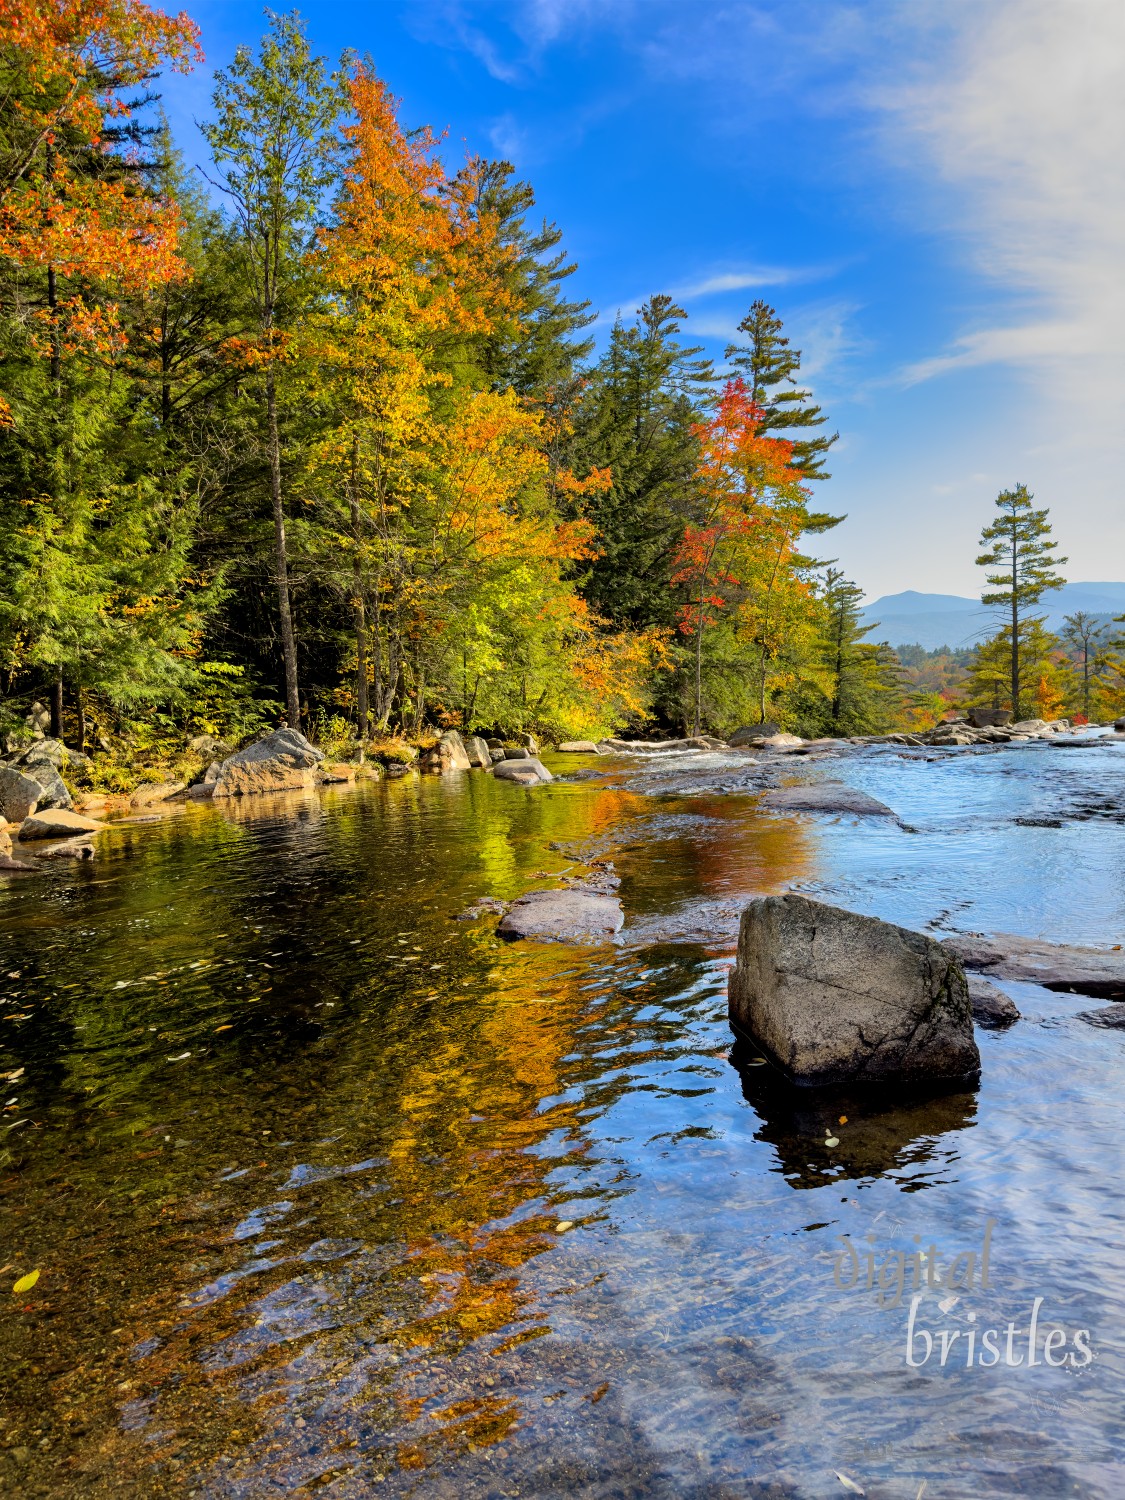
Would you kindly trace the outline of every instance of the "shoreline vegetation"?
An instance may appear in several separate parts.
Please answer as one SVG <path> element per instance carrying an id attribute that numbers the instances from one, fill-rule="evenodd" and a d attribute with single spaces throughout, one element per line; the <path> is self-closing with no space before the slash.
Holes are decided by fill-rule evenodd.
<path id="1" fill-rule="evenodd" d="M 595 351 L 592 308 L 569 290 L 576 266 L 509 162 L 471 156 L 458 165 L 440 135 L 407 119 L 369 59 L 313 56 L 298 15 L 270 16 L 267 35 L 214 76 L 205 164 L 188 171 L 159 111 L 158 74 L 201 62 L 198 27 L 143 6 L 39 8 L 20 0 L 0 18 L 0 60 L 10 105 L 0 130 L 0 735 L 9 756 L 39 732 L 66 745 L 86 792 L 122 796 L 147 779 L 191 780 L 202 739 L 237 747 L 283 722 L 329 749 L 357 742 L 394 763 L 448 731 L 549 741 L 718 735 L 766 720 L 805 738 L 925 730 L 978 706 L 1015 717 L 1104 719 L 1125 710 L 1125 661 L 1112 623 L 1077 615 L 1054 637 L 1034 611 L 1043 592 L 1058 585 L 1047 520 L 1023 485 L 1002 493 L 980 560 L 1008 626 L 969 654 L 896 652 L 860 620 L 861 591 L 821 551 L 820 538 L 846 520 L 817 506 L 835 433 L 801 378 L 801 360 L 774 308 L 756 300 L 719 366 L 683 338 L 686 310 L 656 292 Z"/>

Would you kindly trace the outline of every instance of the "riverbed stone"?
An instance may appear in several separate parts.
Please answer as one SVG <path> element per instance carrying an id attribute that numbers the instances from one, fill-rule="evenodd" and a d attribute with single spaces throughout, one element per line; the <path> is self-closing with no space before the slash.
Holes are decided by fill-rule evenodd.
<path id="1" fill-rule="evenodd" d="M 506 940 L 532 939 L 542 941 L 589 943 L 607 941 L 622 927 L 624 918 L 620 901 L 615 897 L 601 893 L 572 889 L 531 892 L 517 899 L 499 923 L 498 934 Z"/>
<path id="2" fill-rule="evenodd" d="M 1056 944 L 1006 933 L 988 934 L 955 934 L 943 939 L 943 946 L 967 968 L 998 978 L 1033 983 L 1061 992 L 1071 991 L 1100 998 L 1125 1000 L 1125 950 Z"/>
<path id="3" fill-rule="evenodd" d="M 14 766 L 2 766 L 0 770 L 0 818 L 19 824 L 34 811 L 44 790 L 38 780 Z"/>
<path id="4" fill-rule="evenodd" d="M 531 752 L 526 746 L 518 745 L 504 746 L 504 758 L 507 760 L 528 760 L 532 758 Z"/>
<path id="5" fill-rule="evenodd" d="M 768 790 L 762 796 L 762 803 L 766 808 L 777 810 L 846 814 L 857 816 L 895 817 L 893 810 L 867 794 L 840 781 L 825 780 Z"/>
<path id="6" fill-rule="evenodd" d="M 146 783 L 138 787 L 131 796 L 129 804 L 131 808 L 142 809 L 168 800 L 185 789 L 185 782 L 170 782 L 166 783 Z"/>
<path id="7" fill-rule="evenodd" d="M 1014 1001 L 998 987 L 976 974 L 967 974 L 967 982 L 973 1017 L 978 1024 L 989 1029 L 1005 1028 L 1020 1019 L 1020 1013 Z"/>
<path id="8" fill-rule="evenodd" d="M 554 778 L 539 759 L 531 757 L 526 757 L 519 759 L 506 759 L 494 765 L 492 773 L 496 779 L 511 781 L 524 785 L 535 785 L 551 782 Z"/>
<path id="9" fill-rule="evenodd" d="M 567 741 L 557 745 L 558 753 L 577 754 L 600 754 L 599 748 L 596 743 L 588 740 L 580 740 L 576 741 Z"/>
<path id="10" fill-rule="evenodd" d="M 804 1084 L 830 1084 L 844 1081 L 899 1082 L 923 1086 L 964 1082 L 980 1072 L 966 978 L 957 959 L 933 938 L 791 893 L 755 900 L 741 918 L 737 961 L 729 980 L 729 1014 L 734 1027 L 753 1038 L 792 1081 Z"/>
<path id="11" fill-rule="evenodd" d="M 304 789 L 315 784 L 317 768 L 325 757 L 297 730 L 287 727 L 266 734 L 221 763 L 213 785 L 213 796 L 219 798 Z"/>
<path id="12" fill-rule="evenodd" d="M 8 874 L 35 873 L 36 867 L 14 857 L 11 853 L 0 850 L 0 873 Z"/>
<path id="13" fill-rule="evenodd" d="M 108 826 L 103 822 L 67 809 L 40 809 L 24 820 L 20 827 L 18 836 L 21 841 L 41 839 L 64 838 L 97 831 Z"/>

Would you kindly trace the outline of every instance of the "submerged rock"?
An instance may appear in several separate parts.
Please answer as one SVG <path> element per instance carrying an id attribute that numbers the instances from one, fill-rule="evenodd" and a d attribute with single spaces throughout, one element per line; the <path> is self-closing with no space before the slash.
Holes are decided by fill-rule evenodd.
<path id="1" fill-rule="evenodd" d="M 792 894 L 755 900 L 742 914 L 737 961 L 729 980 L 729 1014 L 733 1025 L 756 1041 L 792 1080 L 806 1085 L 845 1081 L 898 1081 L 921 1085 L 961 1082 L 978 1074 L 980 1066 L 965 975 L 955 957 L 931 937 Z"/>
<path id="2" fill-rule="evenodd" d="M 859 816 L 896 817 L 892 809 L 866 794 L 842 782 L 826 780 L 799 785 L 772 789 L 763 794 L 762 802 L 765 807 L 779 810 L 853 814 Z"/>
<path id="3" fill-rule="evenodd" d="M 212 795 L 218 798 L 304 789 L 315 784 L 316 770 L 325 757 L 297 730 L 286 727 L 266 734 L 221 763 L 214 781 Z M 194 787 L 191 795 L 198 795 Z"/>
<path id="4" fill-rule="evenodd" d="M 1013 1000 L 994 984 L 974 973 L 966 976 L 974 1021 L 988 1029 L 1000 1029 L 1010 1025 L 1020 1018 L 1020 1013 Z"/>
<path id="5" fill-rule="evenodd" d="M 522 785 L 535 785 L 551 782 L 554 778 L 547 768 L 536 758 L 525 755 L 517 759 L 504 759 L 493 766 L 492 775 L 497 779 L 515 782 Z"/>
<path id="6" fill-rule="evenodd" d="M 505 940 L 533 939 L 545 941 L 589 943 L 606 941 L 620 929 L 625 918 L 619 899 L 603 893 L 573 889 L 530 892 L 514 901 L 496 929 Z"/>
<path id="7" fill-rule="evenodd" d="M 25 819 L 19 830 L 18 837 L 22 842 L 40 839 L 65 838 L 96 831 L 107 827 L 105 823 L 67 809 L 42 809 Z"/>
<path id="8" fill-rule="evenodd" d="M 1080 993 L 1100 998 L 1125 1000 L 1125 949 L 1112 950 L 1054 944 L 1017 935 L 1000 933 L 987 936 L 976 934 L 955 934 L 943 940 L 943 946 L 968 969 L 983 970 L 995 977 L 1034 983 L 1055 991 Z"/>

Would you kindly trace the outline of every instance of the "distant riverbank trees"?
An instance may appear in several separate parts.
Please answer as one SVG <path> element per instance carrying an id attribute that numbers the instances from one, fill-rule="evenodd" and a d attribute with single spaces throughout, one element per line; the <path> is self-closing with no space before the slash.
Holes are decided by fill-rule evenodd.
<path id="1" fill-rule="evenodd" d="M 616 324 L 596 358 L 559 229 L 534 221 L 534 194 L 505 161 L 449 162 L 440 139 L 401 113 L 369 62 L 348 55 L 333 68 L 312 54 L 297 16 L 271 17 L 267 36 L 216 77 L 202 176 L 188 172 L 145 98 L 161 67 L 186 68 L 199 58 L 196 28 L 132 0 L 111 7 L 13 0 L 0 10 L 0 64 L 8 106 L 0 123 L 0 732 L 18 728 L 37 699 L 72 746 L 161 746 L 201 732 L 235 739 L 278 720 L 355 736 L 450 726 L 577 737 L 623 728 L 719 731 L 768 718 L 807 734 L 887 729 L 902 717 L 902 692 L 894 656 L 865 642 L 853 587 L 809 546 L 841 520 L 812 504 L 834 436 L 800 379 L 800 362 L 773 307 L 754 302 L 720 371 L 681 335 L 686 313 L 662 293 Z"/>

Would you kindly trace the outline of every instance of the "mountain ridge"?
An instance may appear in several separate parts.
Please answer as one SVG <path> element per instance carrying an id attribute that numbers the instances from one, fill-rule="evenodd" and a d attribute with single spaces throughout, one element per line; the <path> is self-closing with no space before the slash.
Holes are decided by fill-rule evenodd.
<path id="1" fill-rule="evenodd" d="M 930 651 L 945 645 L 955 649 L 971 646 L 997 632 L 1003 624 L 1002 611 L 970 597 L 907 590 L 881 597 L 863 606 L 860 612 L 863 622 L 877 627 L 869 638 L 883 640 L 894 646 L 917 644 Z M 1125 582 L 1079 581 L 1065 584 L 1045 595 L 1036 613 L 1045 615 L 1048 629 L 1060 630 L 1065 616 L 1080 611 L 1108 618 L 1125 613 Z"/>

